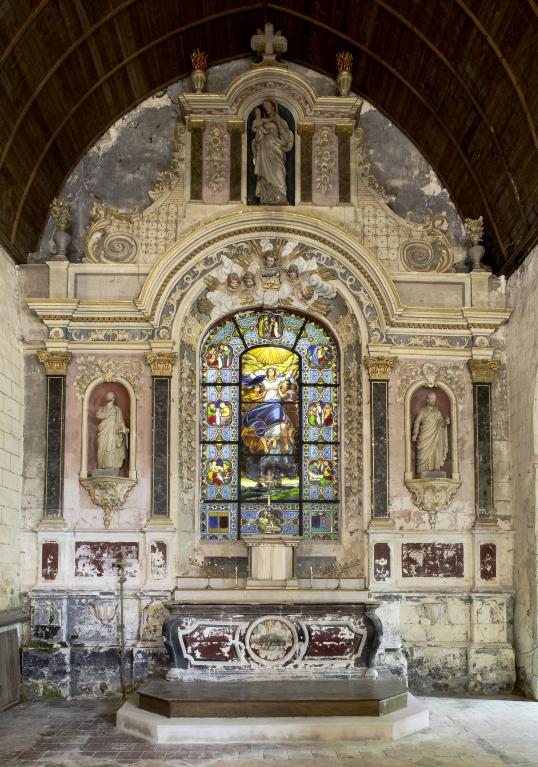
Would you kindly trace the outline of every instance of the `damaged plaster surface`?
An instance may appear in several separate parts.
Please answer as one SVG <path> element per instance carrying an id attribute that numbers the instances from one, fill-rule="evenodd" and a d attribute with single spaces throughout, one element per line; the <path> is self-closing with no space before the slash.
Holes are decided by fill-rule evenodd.
<path id="1" fill-rule="evenodd" d="M 169 167 L 174 145 L 174 126 L 181 118 L 178 100 L 180 94 L 193 91 L 189 76 L 151 96 L 112 125 L 77 164 L 58 196 L 72 205 L 72 233 L 71 254 L 83 255 L 85 232 L 90 222 L 90 212 L 94 202 L 101 202 L 128 211 L 136 206 L 146 207 L 151 201 L 148 194 L 157 173 Z M 397 127 L 371 104 L 364 102 L 359 123 L 366 134 L 366 157 L 376 178 L 390 197 L 389 205 L 398 215 L 405 216 L 413 212 L 413 220 L 419 221 L 428 216 L 445 216 L 448 223 L 447 235 L 459 243 L 464 239 L 462 222 L 444 187 L 427 161 Z M 248 58 L 216 66 L 208 70 L 207 92 L 222 92 L 235 77 L 249 70 L 250 64 Z M 336 95 L 335 80 L 291 63 L 289 68 L 307 78 L 320 95 Z M 44 231 L 36 260 L 43 259 L 48 252 L 53 226 L 49 219 Z"/>

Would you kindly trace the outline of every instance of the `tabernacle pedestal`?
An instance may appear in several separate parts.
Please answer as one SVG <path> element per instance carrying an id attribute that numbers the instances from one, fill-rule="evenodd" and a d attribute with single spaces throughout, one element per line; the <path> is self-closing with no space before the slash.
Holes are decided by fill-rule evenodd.
<path id="1" fill-rule="evenodd" d="M 265 586 L 272 587 L 277 585 L 296 586 L 298 582 L 293 578 L 295 550 L 299 542 L 297 537 L 274 534 L 252 534 L 245 540 L 248 551 L 248 565 L 251 576 L 247 581 L 247 587 L 261 588 Z"/>

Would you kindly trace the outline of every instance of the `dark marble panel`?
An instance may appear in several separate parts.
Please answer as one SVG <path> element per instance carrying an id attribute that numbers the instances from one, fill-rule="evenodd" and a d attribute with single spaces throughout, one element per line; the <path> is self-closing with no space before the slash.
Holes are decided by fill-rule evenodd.
<path id="1" fill-rule="evenodd" d="M 379 581 L 384 581 L 390 579 L 391 575 L 391 553 L 389 544 L 385 542 L 378 542 L 374 544 L 374 580 Z"/>
<path id="2" fill-rule="evenodd" d="M 312 573 L 314 577 L 324 576 L 331 577 L 331 576 L 326 575 L 326 571 L 336 566 L 336 557 L 324 556 L 313 556 L 311 557 L 297 557 L 295 563 L 296 571 L 295 573 L 297 578 L 309 578 L 311 572 L 310 568 L 312 568 Z"/>
<path id="3" fill-rule="evenodd" d="M 496 545 L 493 543 L 485 543 L 480 545 L 480 576 L 481 580 L 492 580 L 496 578 Z"/>
<path id="4" fill-rule="evenodd" d="M 169 512 L 169 449 L 170 445 L 169 422 L 170 392 L 170 379 L 166 377 L 154 378 L 153 385 L 153 472 L 152 495 L 152 515 L 157 516 L 168 516 Z"/>
<path id="5" fill-rule="evenodd" d="M 351 136 L 346 133 L 338 133 L 338 172 L 339 194 L 339 203 L 349 203 L 351 198 L 350 195 L 350 144 Z"/>
<path id="6" fill-rule="evenodd" d="M 301 149 L 300 153 L 301 171 L 301 201 L 309 203 L 312 202 L 312 135 L 304 132 L 301 136 Z"/>
<path id="7" fill-rule="evenodd" d="M 75 542 L 75 577 L 109 577 L 118 575 L 117 561 L 121 558 L 127 562 L 126 574 L 133 577 L 139 569 L 139 547 L 137 542 L 82 542 Z"/>
<path id="8" fill-rule="evenodd" d="M 62 516 L 63 504 L 64 429 L 65 401 L 65 376 L 47 376 L 47 433 L 46 456 L 45 499 L 44 517 L 55 517 Z"/>
<path id="9" fill-rule="evenodd" d="M 491 421 L 491 385 L 486 383 L 481 383 L 473 385 L 474 393 L 475 448 L 476 452 L 475 470 L 476 476 L 475 486 L 476 490 L 476 508 L 478 517 L 491 517 L 493 513 L 492 468 Z"/>
<path id="10" fill-rule="evenodd" d="M 214 577 L 235 577 L 237 567 L 237 577 L 247 577 L 247 571 L 248 561 L 247 557 L 204 557 L 204 563 L 215 570 L 216 576 Z"/>
<path id="11" fill-rule="evenodd" d="M 464 554 L 463 543 L 402 543 L 402 577 L 436 577 L 440 578 L 457 577 L 464 577 Z"/>
<path id="12" fill-rule="evenodd" d="M 55 580 L 58 574 L 59 560 L 59 544 L 56 542 L 45 542 L 42 544 L 41 559 L 41 572 L 43 580 L 47 580 L 50 581 Z"/>
<path id="13" fill-rule="evenodd" d="M 203 192 L 203 128 L 194 127 L 191 132 L 191 188 L 190 192 L 191 200 L 202 200 Z"/>
<path id="14" fill-rule="evenodd" d="M 230 134 L 230 171 L 229 175 L 230 201 L 241 201 L 241 186 L 242 164 L 242 133 L 238 130 L 232 130 Z"/>
<path id="15" fill-rule="evenodd" d="M 387 381 L 371 381 L 371 409 L 372 457 L 372 518 L 389 516 L 388 509 L 388 409 L 387 405 L 388 387 Z"/>

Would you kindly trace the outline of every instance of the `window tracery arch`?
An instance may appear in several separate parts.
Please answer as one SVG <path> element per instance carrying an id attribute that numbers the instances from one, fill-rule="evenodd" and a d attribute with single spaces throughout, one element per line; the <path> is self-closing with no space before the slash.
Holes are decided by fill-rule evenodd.
<path id="1" fill-rule="evenodd" d="M 233 540 L 255 533 L 281 533 L 311 539 L 335 539 L 339 534 L 339 353 L 334 337 L 321 323 L 297 312 L 275 309 L 243 311 L 221 320 L 208 331 L 201 345 L 200 448 L 200 536 L 206 540 Z"/>

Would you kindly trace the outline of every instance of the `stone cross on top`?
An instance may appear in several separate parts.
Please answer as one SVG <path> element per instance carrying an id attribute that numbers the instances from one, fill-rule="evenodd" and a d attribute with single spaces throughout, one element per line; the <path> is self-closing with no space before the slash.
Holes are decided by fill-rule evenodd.
<path id="1" fill-rule="evenodd" d="M 259 65 L 278 65 L 276 59 L 276 55 L 287 51 L 287 39 L 278 31 L 275 35 L 273 24 L 268 22 L 265 25 L 263 34 L 258 28 L 256 35 L 252 36 L 250 41 L 251 47 L 262 59 Z"/>

